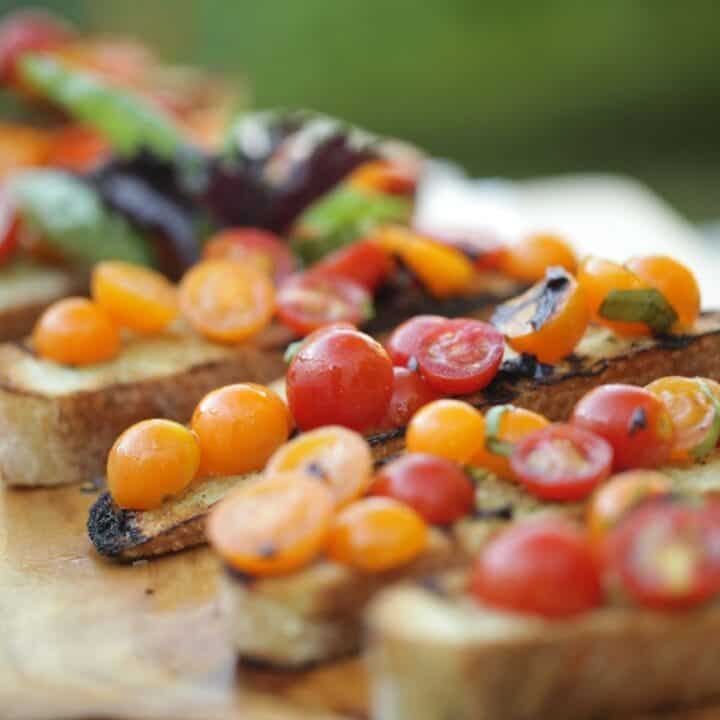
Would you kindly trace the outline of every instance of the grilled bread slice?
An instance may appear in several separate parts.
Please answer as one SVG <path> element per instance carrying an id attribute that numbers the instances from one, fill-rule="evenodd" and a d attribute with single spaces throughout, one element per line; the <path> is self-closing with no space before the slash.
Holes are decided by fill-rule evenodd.
<path id="1" fill-rule="evenodd" d="M 273 328 L 253 341 L 233 347 L 224 347 L 181 332 L 149 338 L 136 338 L 129 341 L 114 361 L 76 370 L 39 359 L 22 344 L 0 345 L 0 476 L 7 485 L 46 486 L 92 480 L 103 475 L 108 451 L 119 434 L 133 423 L 149 417 L 164 417 L 186 422 L 195 406 L 205 393 L 221 385 L 239 381 L 268 382 L 284 371 L 283 353 L 287 342 L 286 332 Z"/>
<path id="2" fill-rule="evenodd" d="M 534 410 L 554 420 L 565 419 L 578 399 L 591 388 L 610 382 L 625 382 L 643 385 L 663 375 L 700 375 L 720 379 L 720 312 L 701 317 L 694 334 L 659 339 L 643 338 L 619 338 L 600 328 L 592 328 L 570 360 L 554 367 L 539 365 L 520 357 L 510 357 L 496 379 L 483 392 L 466 398 L 481 408 L 508 401 Z M 119 560 L 148 557 L 202 543 L 203 520 L 213 504 L 244 478 L 236 478 L 223 485 L 224 492 L 212 496 L 213 502 L 206 502 L 203 484 L 195 484 L 181 497 L 169 499 L 159 511 L 132 511 L 120 509 L 104 494 L 93 509 L 89 531 L 91 539 L 101 553 Z M 398 429 L 368 437 L 378 462 L 396 453 L 404 448 L 404 429 Z M 197 530 L 191 537 L 187 532 L 188 524 Z M 128 527 L 136 528 L 137 532 L 123 532 Z M 155 542 L 156 536 L 162 536 L 163 541 Z"/>

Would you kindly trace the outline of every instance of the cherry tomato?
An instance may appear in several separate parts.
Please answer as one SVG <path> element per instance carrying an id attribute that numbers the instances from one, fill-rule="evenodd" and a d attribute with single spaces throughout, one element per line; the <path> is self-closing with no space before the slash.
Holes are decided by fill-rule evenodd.
<path id="1" fill-rule="evenodd" d="M 71 37 L 72 33 L 69 25 L 46 12 L 33 10 L 31 11 L 18 11 L 6 17 L 0 25 L 0 81 L 6 83 L 14 78 L 17 63 L 22 54 L 31 51 L 47 50 L 58 46 L 65 42 Z"/>
<path id="2" fill-rule="evenodd" d="M 394 365 L 406 367 L 417 364 L 417 356 L 422 340 L 429 331 L 438 327 L 448 319 L 438 315 L 418 315 L 399 325 L 390 336 L 386 346 Z"/>
<path id="3" fill-rule="evenodd" d="M 214 341 L 226 343 L 233 343 L 245 340 L 258 333 L 270 323 L 274 308 L 274 291 L 272 283 L 265 273 L 252 267 L 233 260 L 204 260 L 189 270 L 182 279 L 179 288 L 179 300 L 182 313 L 196 331 Z"/>
<path id="4" fill-rule="evenodd" d="M 207 528 L 208 540 L 224 561 L 241 572 L 259 576 L 273 576 L 289 573 L 306 565 L 319 555 L 327 539 L 334 508 L 331 494 L 326 486 L 300 473 L 284 473 L 245 483 L 218 504 L 210 516 Z"/>
<path id="5" fill-rule="evenodd" d="M 448 321 L 427 333 L 421 342 L 417 357 L 420 372 L 429 385 L 439 392 L 447 394 L 466 394 L 475 392 L 487 386 L 496 375 L 503 357 L 505 345 L 503 337 L 492 325 L 476 320 L 462 318 Z"/>
<path id="6" fill-rule="evenodd" d="M 0 123 L 0 181 L 6 179 L 19 170 L 46 164 L 52 147 L 53 135 L 50 131 L 27 126 L 4 123 Z"/>
<path id="7" fill-rule="evenodd" d="M 458 465 L 442 458 L 422 453 L 408 453 L 384 466 L 376 475 L 371 491 L 373 495 L 391 497 L 411 507 L 422 516 L 425 521 L 431 524 L 445 525 L 455 521 L 472 511 L 475 497 L 474 486 Z"/>
<path id="8" fill-rule="evenodd" d="M 85 172 L 92 169 L 110 155 L 110 147 L 103 137 L 91 129 L 80 125 L 70 124 L 57 130 L 54 137 L 47 161 L 49 165 L 77 172 Z"/>
<path id="9" fill-rule="evenodd" d="M 493 234 L 487 232 L 470 230 L 470 231 L 446 233 L 426 233 L 441 242 L 458 250 L 470 259 L 476 269 L 481 271 L 500 270 L 508 246 L 500 238 Z"/>
<path id="10" fill-rule="evenodd" d="M 306 340 L 293 358 L 287 371 L 286 390 L 290 409 L 299 428 L 307 430 L 324 425 L 338 424 L 362 432 L 379 427 L 387 411 L 393 391 L 393 375 L 391 361 L 383 347 L 368 335 L 352 329 L 337 328 L 331 332 L 324 332 Z"/>
<path id="11" fill-rule="evenodd" d="M 73 297 L 61 300 L 50 306 L 37 321 L 32 334 L 33 346 L 40 356 L 58 363 L 76 366 L 83 366 L 110 361 L 120 352 L 120 335 L 107 313 L 98 305 L 84 298 Z"/>
<path id="12" fill-rule="evenodd" d="M 656 610 L 682 610 L 697 606 L 720 593 L 720 505 L 712 503 L 702 506 L 667 503 L 653 503 L 636 511 L 609 536 L 606 553 L 608 570 L 638 604 Z"/>
<path id="13" fill-rule="evenodd" d="M 645 500 L 666 495 L 671 491 L 671 484 L 668 477 L 656 471 L 650 470 L 631 470 L 614 476 L 594 493 L 587 511 L 587 525 L 590 537 L 594 545 L 599 547 L 614 527 Z"/>
<path id="14" fill-rule="evenodd" d="M 313 266 L 312 272 L 340 276 L 353 281 L 372 293 L 393 270 L 393 262 L 391 257 L 379 244 L 372 240 L 361 240 L 338 250 L 327 256 Z"/>
<path id="15" fill-rule="evenodd" d="M 584 499 L 602 482 L 609 477 L 612 466 L 613 451 L 609 443 L 601 437 L 579 427 L 557 423 L 529 434 L 518 443 L 510 458 L 511 469 L 516 479 L 523 484 L 530 493 L 544 500 L 571 501 Z"/>
<path id="16" fill-rule="evenodd" d="M 600 574 L 594 556 L 582 530 L 567 520 L 558 518 L 544 518 L 519 523 L 504 531 L 489 543 L 479 556 L 471 570 L 469 590 L 480 603 L 505 610 L 536 615 L 550 619 L 562 619 L 596 608 L 602 601 Z"/>
<path id="17" fill-rule="evenodd" d="M 670 453 L 670 460 L 685 461 L 701 460 L 714 450 L 720 437 L 720 384 L 707 378 L 690 378 L 674 376 L 658 379 L 645 387 L 661 400 L 670 416 L 674 432 L 674 443 Z"/>
<path id="18" fill-rule="evenodd" d="M 631 258 L 626 264 L 627 268 L 640 278 L 647 285 L 656 289 L 664 296 L 678 315 L 678 320 L 674 329 L 685 330 L 692 328 L 700 313 L 701 300 L 699 287 L 696 279 L 692 272 L 684 265 L 670 257 L 659 255 L 646 256 Z"/>
<path id="19" fill-rule="evenodd" d="M 8 195 L 0 187 L 0 266 L 6 263 L 14 253 L 18 246 L 19 232 L 19 220 L 14 207 Z"/>
<path id="20" fill-rule="evenodd" d="M 413 417 L 407 429 L 406 438 L 407 451 L 417 453 L 427 453 L 466 465 L 475 455 L 484 438 L 485 432 L 485 420 L 480 412 L 468 404 L 458 400 L 444 399 L 430 403 L 419 410 Z"/>
<path id="21" fill-rule="evenodd" d="M 285 242 L 279 237 L 273 233 L 259 228 L 241 227 L 226 229 L 218 233 L 208 240 L 204 247 L 203 256 L 207 259 L 232 259 L 250 263 L 270 276 L 276 284 L 279 284 L 292 274 L 296 267 L 295 258 Z"/>
<path id="22" fill-rule="evenodd" d="M 91 279 L 92 296 L 96 303 L 106 311 L 113 321 L 120 325 L 142 333 L 156 333 L 161 331 L 176 318 L 178 311 L 176 289 L 161 273 L 143 267 L 120 261 L 104 261 L 94 267 Z"/>
<path id="23" fill-rule="evenodd" d="M 571 422 L 606 439 L 614 449 L 614 470 L 658 467 L 668 460 L 674 441 L 673 427 L 670 417 L 662 402 L 648 390 L 635 386 L 619 384 L 609 384 L 593 389 L 580 399 L 573 410 Z"/>
<path id="24" fill-rule="evenodd" d="M 493 323 L 505 336 L 509 345 L 518 352 L 535 355 L 542 363 L 554 364 L 571 354 L 585 333 L 590 317 L 584 292 L 573 277 L 559 266 L 548 269 L 544 279 L 519 296 L 498 306 L 492 318 Z"/>
<path id="25" fill-rule="evenodd" d="M 326 552 L 331 559 L 366 572 L 381 572 L 407 564 L 418 556 L 426 547 L 427 529 L 422 517 L 410 507 L 391 498 L 372 497 L 358 500 L 347 507 L 336 516 L 330 531 Z"/>
<path id="26" fill-rule="evenodd" d="M 358 283 L 343 277 L 310 272 L 304 272 L 292 276 L 280 286 L 277 296 L 277 312 L 280 319 L 294 331 L 301 335 L 305 335 L 327 324 L 343 321 L 358 325 L 368 319 L 372 312 L 372 302 L 369 293 Z"/>
<path id="27" fill-rule="evenodd" d="M 107 487 L 116 504 L 124 509 L 149 510 L 160 506 L 166 498 L 177 495 L 190 485 L 198 469 L 200 458 L 200 451 L 197 438 L 193 432 L 179 423 L 163 419 L 144 420 L 130 427 L 118 437 L 109 453 L 107 463 Z"/>
<path id="28" fill-rule="evenodd" d="M 577 259 L 575 253 L 565 240 L 556 235 L 539 233 L 530 235 L 507 248 L 502 258 L 501 268 L 510 276 L 526 282 L 536 282 L 543 278 L 548 268 L 555 266 L 563 267 L 568 273 L 575 273 L 577 266 Z"/>
<path id="29" fill-rule="evenodd" d="M 549 421 L 543 416 L 528 410 L 510 405 L 496 406 L 497 410 L 491 411 L 499 413 L 499 421 L 497 430 L 492 432 L 489 423 L 490 413 L 486 419 L 484 436 L 479 438 L 478 449 L 470 460 L 471 465 L 489 470 L 501 478 L 512 479 L 513 475 L 510 466 L 509 455 L 512 451 L 512 447 L 529 434 L 549 425 Z M 493 450 L 498 441 L 502 447 Z"/>
<path id="30" fill-rule="evenodd" d="M 262 470 L 270 456 L 287 440 L 290 429 L 289 420 L 286 406 L 277 394 L 267 387 L 251 383 L 241 383 L 220 388 L 207 394 L 196 407 L 190 425 L 198 437 L 201 450 L 201 460 L 200 475 L 205 476 L 241 475 Z"/>
<path id="31" fill-rule="evenodd" d="M 385 418 L 380 425 L 380 429 L 389 429 L 405 427 L 420 408 L 440 398 L 439 394 L 426 383 L 418 373 L 403 367 L 393 367 L 393 392 Z"/>
<path id="32" fill-rule="evenodd" d="M 593 321 L 612 329 L 615 333 L 625 335 L 648 335 L 650 331 L 646 323 L 614 321 L 607 319 L 600 314 L 600 308 L 610 292 L 614 290 L 635 290 L 646 289 L 647 285 L 634 273 L 621 265 L 604 259 L 591 256 L 585 259 L 580 266 L 577 277 L 578 282 L 584 291 Z"/>
<path id="33" fill-rule="evenodd" d="M 339 426 L 327 426 L 301 434 L 277 450 L 269 460 L 265 472 L 267 476 L 283 472 L 301 472 L 327 485 L 332 493 L 336 505 L 342 506 L 362 495 L 369 487 L 372 479 L 373 465 L 372 451 L 366 440 L 356 432 Z"/>
<path id="34" fill-rule="evenodd" d="M 397 195 L 410 195 L 414 193 L 417 180 L 417 171 L 410 167 L 400 163 L 386 160 L 378 160 L 364 163 L 351 173 L 347 180 L 348 184 L 359 189 Z"/>

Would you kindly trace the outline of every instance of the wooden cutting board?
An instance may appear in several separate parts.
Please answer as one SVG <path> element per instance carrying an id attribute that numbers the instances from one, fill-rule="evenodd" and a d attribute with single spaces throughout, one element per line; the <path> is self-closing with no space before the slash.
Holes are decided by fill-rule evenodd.
<path id="1" fill-rule="evenodd" d="M 353 659 L 311 672 L 292 674 L 237 670 L 216 601 L 217 563 L 209 550 L 200 549 L 149 562 L 120 567 L 96 557 L 85 534 L 87 511 L 97 494 L 75 487 L 46 490 L 0 490 L 0 716 L 8 720 L 112 717 L 121 720 L 223 720 L 238 718 L 245 720 L 358 720 L 367 717 L 366 685 L 361 662 Z M 689 242 L 694 249 L 699 241 L 690 228 L 638 187 L 618 180 L 589 178 L 571 181 L 547 181 L 530 185 L 520 192 L 529 213 L 533 206 L 562 219 L 561 207 L 571 205 L 574 225 L 569 229 L 582 245 L 583 226 L 596 232 L 598 217 L 614 208 L 625 221 L 613 220 L 613 236 L 617 242 L 624 231 L 629 238 L 651 223 L 654 242 L 670 243 L 681 257 Z M 707 720 L 718 717 L 718 711 L 711 709 L 671 716 L 676 720 Z"/>

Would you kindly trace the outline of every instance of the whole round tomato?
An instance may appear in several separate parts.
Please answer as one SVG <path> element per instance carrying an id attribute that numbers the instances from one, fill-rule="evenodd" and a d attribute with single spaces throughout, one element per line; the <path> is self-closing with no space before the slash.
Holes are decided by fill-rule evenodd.
<path id="1" fill-rule="evenodd" d="M 417 362 L 417 355 L 423 339 L 429 331 L 438 327 L 448 319 L 438 315 L 418 315 L 399 325 L 390 336 L 386 346 L 394 365 L 406 367 Z"/>
<path id="2" fill-rule="evenodd" d="M 667 461 L 674 444 L 674 433 L 671 419 L 661 400 L 644 388 L 621 384 L 609 384 L 594 389 L 581 398 L 574 408 L 571 421 L 574 426 L 581 427 L 605 438 L 614 449 L 614 470 L 658 467 Z"/>
<path id="3" fill-rule="evenodd" d="M 313 266 L 313 272 L 324 273 L 344 277 L 353 281 L 364 287 L 370 292 L 374 291 L 393 269 L 393 262 L 389 254 L 378 244 L 371 240 L 362 240 L 340 249 L 325 257 Z"/>
<path id="4" fill-rule="evenodd" d="M 378 427 L 387 413 L 393 390 L 393 373 L 390 359 L 383 347 L 371 337 L 357 330 L 340 327 L 330 331 L 318 333 L 304 342 L 293 358 L 287 371 L 286 390 L 290 410 L 299 428 L 305 430 L 325 425 L 341 425 L 362 432 Z"/>
<path id="5" fill-rule="evenodd" d="M 422 407 L 437 399 L 441 396 L 427 384 L 419 374 L 404 367 L 393 367 L 393 391 L 390 403 L 384 420 L 381 424 L 380 429 L 388 429 L 404 427 L 408 424 L 415 413 Z"/>

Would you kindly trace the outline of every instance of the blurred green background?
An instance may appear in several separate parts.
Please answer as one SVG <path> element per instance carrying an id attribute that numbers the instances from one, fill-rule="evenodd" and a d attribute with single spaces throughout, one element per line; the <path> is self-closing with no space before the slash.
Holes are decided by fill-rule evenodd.
<path id="1" fill-rule="evenodd" d="M 696 221 L 720 216 L 720 2 L 716 0 L 544 0 L 269 0 L 50 0 L 34 3 L 0 0 L 2 10 L 39 4 L 70 17 L 89 29 L 132 35 L 148 41 L 168 60 L 198 64 L 236 78 L 246 77 L 257 106 L 305 106 L 339 115 L 379 132 L 408 138 L 435 154 L 456 159 L 475 174 L 520 177 L 579 171 L 625 172 L 641 178 Z"/>

